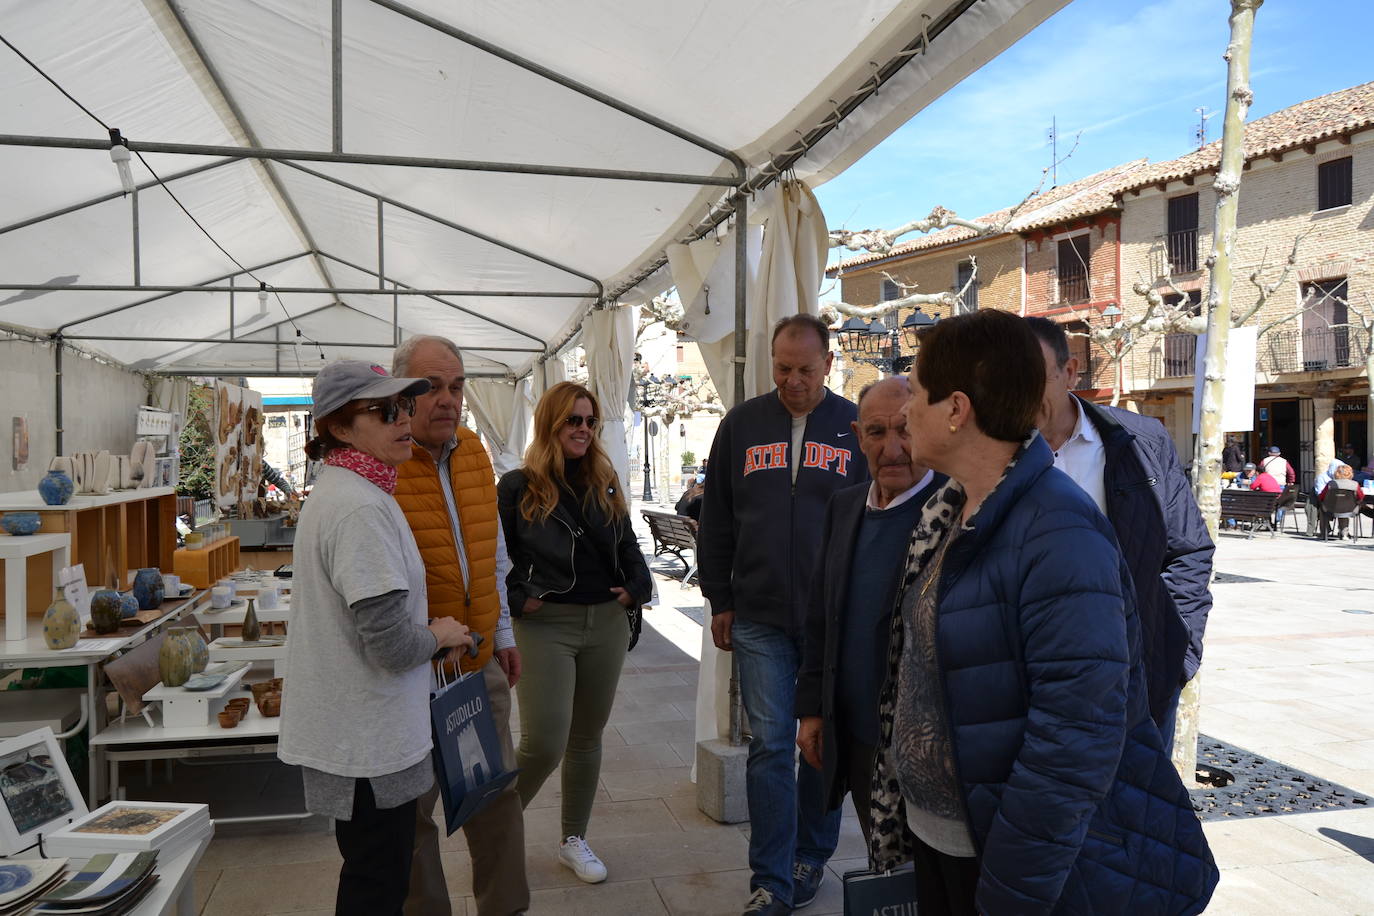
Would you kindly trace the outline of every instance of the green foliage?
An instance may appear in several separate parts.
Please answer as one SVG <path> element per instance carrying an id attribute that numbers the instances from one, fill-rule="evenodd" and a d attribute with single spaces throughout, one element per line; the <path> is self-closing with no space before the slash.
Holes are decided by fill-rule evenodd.
<path id="1" fill-rule="evenodd" d="M 696 464 L 696 457 L 694 452 L 690 450 L 685 450 L 681 452 L 681 463 L 683 466 L 694 465 Z"/>
<path id="2" fill-rule="evenodd" d="M 193 386 L 189 394 L 187 408 L 187 419 L 180 436 L 180 476 L 177 491 L 178 495 L 204 499 L 211 498 L 214 494 L 216 471 L 216 450 L 211 425 L 213 421 L 214 401 L 212 388 Z"/>

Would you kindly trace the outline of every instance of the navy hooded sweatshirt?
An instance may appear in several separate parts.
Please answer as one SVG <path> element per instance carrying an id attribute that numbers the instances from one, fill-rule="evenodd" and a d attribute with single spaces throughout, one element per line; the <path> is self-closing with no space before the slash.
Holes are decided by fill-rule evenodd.
<path id="1" fill-rule="evenodd" d="M 792 479 L 792 417 L 774 390 L 730 409 L 722 421 L 711 448 L 701 512 L 698 555 L 703 595 L 711 602 L 712 614 L 733 610 L 740 618 L 776 627 L 800 635 L 811 575 L 819 560 L 825 507 L 833 492 L 869 480 L 866 461 L 849 424 L 858 417 L 855 404 L 827 390 L 820 404 L 807 416 L 799 469 L 794 486 Z"/>

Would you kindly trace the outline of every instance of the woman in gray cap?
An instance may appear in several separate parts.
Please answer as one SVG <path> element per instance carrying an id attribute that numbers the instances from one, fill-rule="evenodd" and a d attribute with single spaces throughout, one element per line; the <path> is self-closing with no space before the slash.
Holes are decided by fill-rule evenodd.
<path id="1" fill-rule="evenodd" d="M 341 359 L 322 368 L 313 385 L 316 436 L 306 446 L 307 455 L 326 464 L 301 512 L 294 549 L 293 602 L 278 755 L 286 763 L 302 766 L 307 810 L 336 819 L 336 840 L 343 859 L 336 899 L 336 914 L 400 914 L 408 889 L 417 798 L 433 785 L 428 707 L 429 660 L 437 654 L 472 644 L 467 627 L 445 616 L 428 623 L 424 567 L 409 527 L 392 495 L 399 465 L 411 457 L 410 421 L 416 396 L 430 388 L 426 379 L 393 378 L 380 365 Z"/>

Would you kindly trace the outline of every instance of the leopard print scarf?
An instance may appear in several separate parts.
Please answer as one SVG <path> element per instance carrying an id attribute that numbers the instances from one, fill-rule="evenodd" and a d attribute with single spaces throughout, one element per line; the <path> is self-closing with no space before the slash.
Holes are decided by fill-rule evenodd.
<path id="1" fill-rule="evenodd" d="M 905 590 L 913 585 L 940 546 L 951 526 L 957 524 L 965 499 L 963 487 L 951 480 L 928 499 L 912 532 L 902 583 L 896 596 L 892 620 L 887 672 L 881 694 L 879 712 L 880 736 L 870 796 L 872 827 L 869 848 L 870 867 L 880 872 L 889 871 L 913 858 L 916 839 L 907 826 L 904 799 L 893 754 L 893 735 L 899 666 L 904 647 L 904 621 L 900 610 Z M 1039 432 L 1032 431 L 1008 464 L 998 482 L 999 488 Z"/>
<path id="2" fill-rule="evenodd" d="M 905 804 L 898 777 L 892 746 L 899 664 L 902 656 L 904 637 L 903 617 L 899 610 L 903 594 L 917 579 L 944 539 L 951 526 L 955 524 L 964 500 L 963 489 L 951 480 L 928 499 L 912 532 L 901 587 L 898 591 L 891 621 L 887 674 L 881 694 L 879 712 L 880 736 L 870 796 L 870 808 L 872 820 L 869 855 L 871 867 L 879 871 L 888 871 L 913 858 L 915 838 L 906 825 Z"/>

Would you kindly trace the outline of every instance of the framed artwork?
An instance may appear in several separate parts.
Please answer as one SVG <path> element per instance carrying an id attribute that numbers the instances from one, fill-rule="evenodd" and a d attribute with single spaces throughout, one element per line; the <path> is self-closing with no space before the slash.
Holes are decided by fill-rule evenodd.
<path id="1" fill-rule="evenodd" d="M 20 736 L 0 741 L 0 854 L 12 855 L 37 843 L 38 839 L 86 815 L 88 810 L 51 728 L 45 727 Z"/>
<path id="2" fill-rule="evenodd" d="M 46 837 L 44 842 L 57 854 L 74 857 L 99 851 L 118 852 L 135 852 L 179 847 L 189 838 L 198 836 L 210 826 L 208 808 L 205 804 L 117 800 L 109 803 Z"/>

